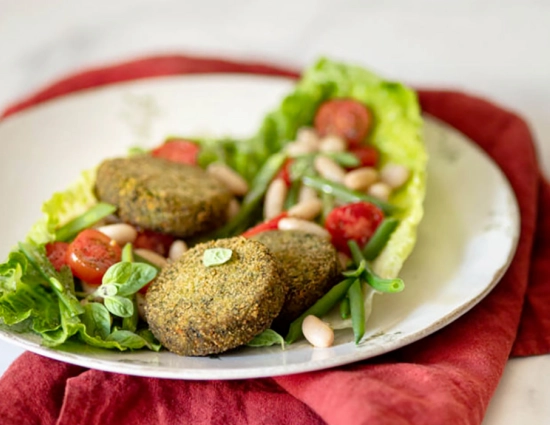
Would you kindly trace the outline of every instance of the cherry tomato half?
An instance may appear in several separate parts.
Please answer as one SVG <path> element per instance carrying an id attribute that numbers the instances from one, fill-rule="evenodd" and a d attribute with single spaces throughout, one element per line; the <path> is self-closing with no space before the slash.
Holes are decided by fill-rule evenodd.
<path id="1" fill-rule="evenodd" d="M 45 245 L 46 253 L 49 260 L 57 271 L 60 271 L 62 267 L 67 265 L 66 260 L 66 254 L 69 244 L 65 242 L 56 241 Z"/>
<path id="2" fill-rule="evenodd" d="M 141 248 L 150 250 L 155 252 L 165 257 L 167 257 L 171 246 L 175 239 L 175 238 L 169 235 L 157 232 L 150 230 L 140 230 L 133 244 L 134 248 Z"/>
<path id="3" fill-rule="evenodd" d="M 350 147 L 359 146 L 365 139 L 370 129 L 372 122 L 372 113 L 361 103 L 352 99 L 334 99 L 324 102 L 319 108 L 314 119 L 314 124 L 315 128 L 321 137 L 331 134 L 339 136 L 347 140 Z"/>
<path id="4" fill-rule="evenodd" d="M 359 159 L 360 163 L 359 167 L 374 167 L 377 165 L 379 156 L 378 152 L 373 146 L 361 146 L 355 147 L 350 149 L 350 153 L 354 154 Z"/>
<path id="5" fill-rule="evenodd" d="M 243 237 L 249 238 L 257 234 L 268 231 L 273 230 L 277 230 L 279 221 L 289 215 L 285 211 L 279 215 L 269 220 L 259 224 L 251 228 L 242 234 Z"/>
<path id="6" fill-rule="evenodd" d="M 151 151 L 151 156 L 162 158 L 174 162 L 191 165 L 197 165 L 200 148 L 197 144 L 187 140 L 181 139 L 172 139 Z"/>
<path id="7" fill-rule="evenodd" d="M 383 212 L 373 204 L 365 202 L 358 202 L 334 208 L 328 215 L 325 221 L 325 227 L 331 235 L 332 242 L 337 250 L 349 254 L 348 241 L 355 240 L 361 248 L 368 242 L 384 218 Z"/>
<path id="8" fill-rule="evenodd" d="M 75 276 L 90 284 L 97 285 L 101 284 L 102 278 L 105 273 L 110 266 L 121 261 L 121 249 L 114 241 L 104 234 L 94 229 L 86 229 L 77 235 L 77 236 L 69 245 L 66 255 L 66 261 Z"/>

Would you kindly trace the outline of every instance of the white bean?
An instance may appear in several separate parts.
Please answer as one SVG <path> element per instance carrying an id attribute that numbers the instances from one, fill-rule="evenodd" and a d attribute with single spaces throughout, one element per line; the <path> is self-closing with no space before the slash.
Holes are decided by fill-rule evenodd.
<path id="1" fill-rule="evenodd" d="M 346 141 L 342 138 L 338 136 L 334 135 L 328 135 L 321 140 L 319 147 L 319 152 L 342 152 L 346 151 L 347 147 Z"/>
<path id="2" fill-rule="evenodd" d="M 298 202 L 302 202 L 307 201 L 313 199 L 318 199 L 318 196 L 316 190 L 308 186 L 302 185 L 299 192 L 298 198 Z"/>
<path id="3" fill-rule="evenodd" d="M 292 230 L 302 231 L 308 233 L 317 235 L 329 239 L 330 235 L 327 230 L 315 223 L 305 220 L 291 217 L 287 217 L 280 220 L 278 224 L 278 229 L 283 231 Z"/>
<path id="4" fill-rule="evenodd" d="M 171 260 L 176 260 L 180 258 L 188 249 L 187 245 L 184 241 L 180 240 L 175 240 L 171 245 L 169 249 L 169 253 L 168 258 Z"/>
<path id="5" fill-rule="evenodd" d="M 383 201 L 387 201 L 388 200 L 391 193 L 391 188 L 385 183 L 381 182 L 377 182 L 372 185 L 368 188 L 367 194 L 376 198 Z"/>
<path id="6" fill-rule="evenodd" d="M 159 254 L 155 252 L 148 249 L 139 248 L 134 250 L 136 254 L 158 267 L 161 268 L 165 267 L 168 263 L 166 258 Z"/>
<path id="7" fill-rule="evenodd" d="M 208 166 L 206 171 L 220 182 L 225 185 L 230 192 L 237 196 L 242 196 L 246 194 L 249 189 L 248 184 L 244 178 L 239 174 L 235 171 L 226 165 L 221 163 L 213 163 Z"/>
<path id="8" fill-rule="evenodd" d="M 334 332 L 330 326 L 315 316 L 313 315 L 309 315 L 302 321 L 302 331 L 306 340 L 315 347 L 322 348 L 330 347 L 334 342 Z"/>
<path id="9" fill-rule="evenodd" d="M 327 157 L 319 155 L 315 158 L 314 163 L 314 167 L 319 174 L 323 177 L 334 182 L 342 183 L 346 174 L 345 170 L 333 160 Z"/>
<path id="10" fill-rule="evenodd" d="M 287 194 L 287 188 L 286 184 L 284 180 L 278 178 L 272 181 L 268 188 L 266 192 L 264 203 L 264 215 L 265 219 L 270 219 L 282 213 L 284 208 L 284 204 Z"/>
<path id="11" fill-rule="evenodd" d="M 145 312 L 146 308 L 146 296 L 143 294 L 137 291 L 136 296 L 136 300 L 138 312 L 139 317 L 143 320 L 145 321 L 146 320 L 146 316 Z"/>
<path id="12" fill-rule="evenodd" d="M 309 153 L 313 153 L 317 151 L 317 146 L 299 142 L 293 142 L 286 145 L 285 149 L 288 155 L 292 157 L 309 154 Z"/>
<path id="13" fill-rule="evenodd" d="M 378 180 L 378 174 L 377 170 L 371 167 L 364 167 L 362 168 L 356 169 L 348 172 L 345 176 L 343 182 L 345 186 L 351 189 L 361 191 L 366 191 L 368 188 L 370 186 Z"/>
<path id="14" fill-rule="evenodd" d="M 402 186 L 408 179 L 410 175 L 410 170 L 406 167 L 402 165 L 389 163 L 382 168 L 380 172 L 380 177 L 381 181 L 385 183 L 393 189 L 396 189 Z"/>
<path id="15" fill-rule="evenodd" d="M 227 220 L 229 221 L 237 215 L 240 210 L 240 205 L 238 201 L 236 199 L 232 199 L 229 204 L 228 206 L 227 215 Z"/>
<path id="16" fill-rule="evenodd" d="M 117 223 L 99 227 L 97 230 L 114 240 L 118 245 L 123 246 L 128 243 L 133 243 L 137 237 L 137 233 L 136 229 L 132 226 L 128 224 L 124 223 Z"/>
<path id="17" fill-rule="evenodd" d="M 288 210 L 288 214 L 290 217 L 294 217 L 303 219 L 308 220 L 312 220 L 320 214 L 323 205 L 322 201 L 317 198 L 305 201 L 300 202 L 295 205 Z"/>
<path id="18" fill-rule="evenodd" d="M 319 138 L 317 133 L 315 129 L 310 127 L 302 127 L 297 131 L 296 140 L 297 142 L 306 144 L 312 146 L 319 146 Z"/>

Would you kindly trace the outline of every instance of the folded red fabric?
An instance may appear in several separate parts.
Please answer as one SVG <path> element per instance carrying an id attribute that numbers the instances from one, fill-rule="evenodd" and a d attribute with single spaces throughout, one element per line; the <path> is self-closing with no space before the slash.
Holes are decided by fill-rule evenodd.
<path id="1" fill-rule="evenodd" d="M 86 369 L 26 353 L 16 360 L 0 381 L 0 415 L 3 424 L 138 424 L 278 424 L 289 423 L 312 424 L 479 424 L 509 355 L 531 355 L 550 352 L 550 277 L 550 187 L 541 177 L 529 129 L 519 117 L 486 101 L 456 92 L 420 91 L 419 96 L 423 110 L 447 122 L 471 138 L 497 162 L 509 179 L 518 199 L 522 220 L 520 241 L 512 264 L 498 286 L 472 311 L 437 333 L 395 352 L 373 359 L 325 371 L 265 379 L 230 381 L 177 381 L 134 377 Z M 296 77 L 296 72 L 265 65 L 181 56 L 164 56 L 144 59 L 84 72 L 65 79 L 8 109 L 6 115 L 43 101 L 74 91 L 125 80 L 175 74 L 221 72 L 239 72 Z"/>

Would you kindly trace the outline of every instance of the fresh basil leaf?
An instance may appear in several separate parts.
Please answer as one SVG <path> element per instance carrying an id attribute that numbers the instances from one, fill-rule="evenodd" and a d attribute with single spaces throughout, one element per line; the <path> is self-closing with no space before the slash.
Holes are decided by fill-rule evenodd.
<path id="1" fill-rule="evenodd" d="M 118 295 L 123 296 L 128 296 L 135 293 L 156 277 L 157 273 L 156 268 L 144 263 L 139 263 L 121 262 L 116 264 L 115 264 L 108 269 L 103 278 L 103 285 L 111 283 L 116 285 L 118 289 Z"/>
<path id="2" fill-rule="evenodd" d="M 222 248 L 213 248 L 205 250 L 203 257 L 203 262 L 204 266 L 208 267 L 215 266 L 223 264 L 227 262 L 231 259 L 232 253 L 232 249 Z"/>
<path id="3" fill-rule="evenodd" d="M 159 352 L 162 347 L 162 346 L 159 341 L 155 338 L 152 332 L 148 329 L 141 329 L 141 330 L 137 332 L 139 336 L 141 336 L 147 343 L 148 348 L 154 351 L 155 351 Z"/>
<path id="4" fill-rule="evenodd" d="M 131 300 L 127 298 L 120 296 L 112 296 L 104 299 L 104 304 L 107 309 L 114 315 L 120 317 L 128 317 L 132 316 L 134 310 L 134 306 Z"/>
<path id="5" fill-rule="evenodd" d="M 118 287 L 116 284 L 106 283 L 108 284 L 103 284 L 95 291 L 95 295 L 104 298 L 108 297 L 112 297 L 118 294 Z"/>
<path id="6" fill-rule="evenodd" d="M 133 311 L 132 315 L 128 317 L 124 317 L 122 323 L 122 329 L 125 330 L 132 331 L 130 332 L 135 332 L 137 328 L 139 318 L 137 305 L 136 298 L 134 295 L 131 300 L 133 304 Z"/>
<path id="7" fill-rule="evenodd" d="M 116 330 L 107 337 L 105 341 L 115 341 L 123 347 L 133 349 L 138 349 L 142 348 L 147 345 L 147 341 L 143 338 L 133 332 L 126 330 Z"/>
<path id="8" fill-rule="evenodd" d="M 111 318 L 108 310 L 103 304 L 95 302 L 90 302 L 84 305 L 84 312 L 80 319 L 85 326 L 87 334 L 93 337 L 98 337 L 102 339 L 106 339 L 110 333 L 111 323 Z"/>
<path id="9" fill-rule="evenodd" d="M 271 329 L 266 329 L 261 333 L 257 335 L 250 341 L 245 345 L 252 347 L 262 347 L 271 346 L 279 343 L 284 351 L 285 345 L 285 341 L 283 337 L 275 331 Z"/>

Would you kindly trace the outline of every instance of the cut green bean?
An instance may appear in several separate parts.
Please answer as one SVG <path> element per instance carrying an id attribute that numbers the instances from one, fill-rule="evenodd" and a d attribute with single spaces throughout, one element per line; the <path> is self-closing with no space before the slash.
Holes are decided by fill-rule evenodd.
<path id="1" fill-rule="evenodd" d="M 121 260 L 125 262 L 133 262 L 133 247 L 131 243 L 127 243 L 122 250 Z"/>
<path id="2" fill-rule="evenodd" d="M 384 219 L 382 223 L 380 224 L 371 238 L 362 250 L 363 256 L 366 260 L 371 261 L 375 259 L 387 243 L 391 235 L 399 223 L 398 220 L 392 217 L 389 217 Z"/>
<path id="3" fill-rule="evenodd" d="M 349 318 L 351 313 L 350 312 L 350 302 L 348 297 L 345 297 L 340 303 L 340 315 L 343 320 L 345 320 Z"/>
<path id="4" fill-rule="evenodd" d="M 355 279 L 348 291 L 349 302 L 353 333 L 355 338 L 355 343 L 358 344 L 362 338 L 365 332 L 365 315 L 363 295 L 361 287 L 361 279 Z"/>
<path id="5" fill-rule="evenodd" d="M 55 240 L 60 241 L 67 241 L 73 238 L 81 231 L 91 226 L 100 220 L 112 214 L 117 210 L 116 206 L 109 204 L 100 202 L 92 207 L 83 214 L 68 222 L 57 230 L 55 236 Z"/>
<path id="6" fill-rule="evenodd" d="M 321 317 L 328 313 L 345 295 L 348 291 L 349 288 L 355 279 L 353 277 L 342 281 L 333 287 L 311 307 L 309 308 L 300 316 L 291 323 L 289 330 L 285 338 L 286 344 L 291 344 L 302 336 L 302 323 L 305 318 L 310 315 L 313 315 L 317 317 Z"/>
<path id="7" fill-rule="evenodd" d="M 311 175 L 302 176 L 302 181 L 304 185 L 311 187 L 315 189 L 334 196 L 336 198 L 346 202 L 354 202 L 363 201 L 371 203 L 377 206 L 387 215 L 391 215 L 399 209 L 395 206 L 363 193 L 358 191 L 352 190 L 341 184 L 319 177 Z"/>
<path id="8" fill-rule="evenodd" d="M 330 194 L 323 192 L 322 193 L 322 212 L 321 217 L 322 223 L 323 225 L 327 217 L 334 208 L 335 204 L 334 196 Z"/>
<path id="9" fill-rule="evenodd" d="M 251 188 L 241 203 L 241 207 L 237 215 L 228 223 L 220 229 L 208 235 L 208 239 L 229 237 L 240 233 L 251 225 L 251 220 L 269 185 L 283 165 L 287 157 L 285 153 L 278 153 L 271 156 L 264 164 L 255 177 L 252 183 Z"/>
<path id="10" fill-rule="evenodd" d="M 298 198 L 301 185 L 300 181 L 297 180 L 292 182 L 287 195 L 284 206 L 284 210 L 286 211 L 298 203 Z"/>
<path id="11" fill-rule="evenodd" d="M 396 278 L 385 279 L 378 276 L 372 271 L 362 253 L 361 250 L 355 241 L 352 240 L 348 242 L 354 263 L 358 266 L 365 262 L 365 270 L 363 274 L 363 279 L 374 289 L 379 292 L 386 293 L 394 293 L 401 292 L 404 288 L 404 283 L 402 279 Z"/>

